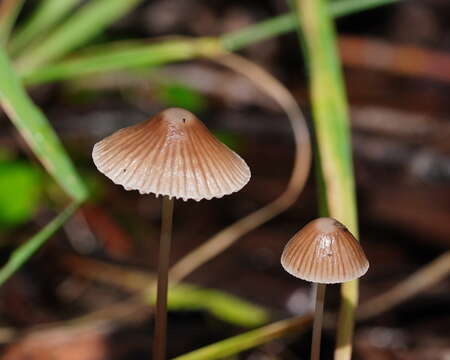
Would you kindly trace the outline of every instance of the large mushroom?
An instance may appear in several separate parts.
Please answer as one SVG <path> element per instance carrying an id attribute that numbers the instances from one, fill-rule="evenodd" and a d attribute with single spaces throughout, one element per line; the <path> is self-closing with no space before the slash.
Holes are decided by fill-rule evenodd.
<path id="1" fill-rule="evenodd" d="M 142 194 L 163 195 L 162 214 L 162 223 L 158 270 L 157 306 L 155 322 L 154 359 L 161 360 L 165 358 L 166 341 L 167 301 L 168 274 L 172 226 L 173 206 L 174 199 L 195 200 L 218 198 L 239 190 L 250 180 L 250 169 L 242 158 L 215 138 L 201 121 L 189 111 L 179 108 L 169 108 L 157 114 L 146 121 L 117 131 L 110 136 L 95 144 L 92 155 L 95 164 L 100 171 L 115 183 L 121 185 L 127 190 L 137 190 Z"/>
<path id="2" fill-rule="evenodd" d="M 285 247 L 281 257 L 281 264 L 286 271 L 296 277 L 313 283 L 315 288 L 315 295 L 316 301 L 311 352 L 311 360 L 318 360 L 320 355 L 320 341 L 326 284 L 342 283 L 353 280 L 362 276 L 366 273 L 369 267 L 368 261 L 360 244 L 344 225 L 332 218 L 320 218 L 310 222 L 292 237 Z"/>

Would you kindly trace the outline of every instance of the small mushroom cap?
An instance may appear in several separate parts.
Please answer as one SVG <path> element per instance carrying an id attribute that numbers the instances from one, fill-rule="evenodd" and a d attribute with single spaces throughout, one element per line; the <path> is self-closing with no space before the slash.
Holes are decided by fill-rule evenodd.
<path id="1" fill-rule="evenodd" d="M 100 171 L 115 183 L 121 185 L 127 190 L 137 190 L 142 194 L 152 193 L 156 195 L 164 195 L 185 200 L 192 199 L 198 201 L 204 199 L 219 198 L 223 196 L 240 190 L 250 179 L 250 170 L 244 160 L 238 155 L 216 139 L 196 116 L 186 110 L 179 108 L 170 108 L 161 112 L 144 122 L 119 130 L 110 136 L 95 144 L 92 155 L 95 164 Z"/>
<path id="2" fill-rule="evenodd" d="M 291 238 L 284 248 L 281 259 L 281 264 L 286 271 L 295 277 L 312 282 L 328 284 L 333 283 L 340 283 L 352 280 L 360 277 L 366 273 L 369 267 L 368 261 L 359 243 L 343 224 L 332 218 L 320 218 L 310 222 Z"/>

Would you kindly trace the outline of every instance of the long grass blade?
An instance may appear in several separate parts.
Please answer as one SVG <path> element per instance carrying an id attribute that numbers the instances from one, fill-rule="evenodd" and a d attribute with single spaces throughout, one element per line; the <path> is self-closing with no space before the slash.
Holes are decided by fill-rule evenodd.
<path id="1" fill-rule="evenodd" d="M 55 179 L 65 192 L 78 201 L 83 201 L 87 196 L 87 191 L 83 183 L 75 170 L 69 157 L 60 142 L 58 137 L 44 115 L 33 103 L 23 88 L 12 67 L 4 50 L 0 46 L 0 104 L 5 112 L 21 133 L 38 158 L 43 163 L 47 170 Z"/>
<path id="2" fill-rule="evenodd" d="M 268 342 L 295 332 L 297 334 L 308 327 L 312 319 L 311 315 L 307 315 L 277 322 L 227 339 L 183 355 L 175 358 L 172 360 L 211 360 L 222 359 L 239 353 L 240 352 L 250 349 Z"/>
<path id="3" fill-rule="evenodd" d="M 342 73 L 336 41 L 336 36 L 333 22 L 327 10 L 327 0 L 296 0 L 296 7 L 301 25 L 300 31 L 308 56 L 307 61 L 309 66 L 311 97 L 321 168 L 323 176 L 329 215 L 345 224 L 353 234 L 357 234 L 357 216 L 349 126 L 348 109 Z M 335 359 L 351 359 L 354 313 L 358 298 L 358 284 L 356 280 L 342 285 L 341 301 Z"/>
<path id="4" fill-rule="evenodd" d="M 208 312 L 215 317 L 235 326 L 245 327 L 250 328 L 263 325 L 267 323 L 269 319 L 269 315 L 267 310 L 237 297 L 216 289 L 201 288 L 196 286 L 185 284 L 179 284 L 169 289 L 168 298 L 168 308 L 171 310 L 192 310 L 199 309 Z"/>
<path id="5" fill-rule="evenodd" d="M 290 32 L 296 29 L 298 21 L 295 13 L 290 12 L 256 24 L 223 35 L 221 38 L 224 48 L 229 51 L 236 51 L 254 43 Z M 329 2 L 327 6 L 330 15 L 336 18 L 341 17 L 381 6 L 398 2 L 401 0 L 342 0 Z"/>
<path id="6" fill-rule="evenodd" d="M 80 0 L 43 0 L 39 2 L 37 9 L 34 10 L 26 23 L 14 33 L 8 45 L 8 49 L 11 55 L 15 55 L 31 42 L 33 40 L 37 38 L 60 21 L 71 10 L 82 1 Z"/>
<path id="7" fill-rule="evenodd" d="M 200 55 L 203 48 L 203 39 L 197 40 L 186 39 L 182 40 L 168 40 L 158 43 L 135 42 L 131 45 L 110 44 L 110 46 L 98 46 L 98 48 L 93 49 L 87 54 L 52 65 L 41 68 L 36 71 L 30 73 L 23 78 L 24 82 L 29 85 L 43 83 L 96 73 L 124 69 L 154 66 L 177 61 L 188 60 Z"/>
<path id="8" fill-rule="evenodd" d="M 390 289 L 367 300 L 358 308 L 357 315 L 357 320 L 366 320 L 377 316 L 389 310 L 408 299 L 423 293 L 429 288 L 444 280 L 450 273 L 450 250 L 448 250 L 429 263 L 423 266 Z"/>
<path id="9" fill-rule="evenodd" d="M 40 42 L 31 47 L 17 60 L 16 67 L 19 73 L 26 74 L 37 68 L 65 55 L 71 51 L 86 43 L 101 32 L 108 26 L 137 5 L 143 0 L 91 0 L 76 12 L 63 24 L 59 27 L 46 38 Z"/>
<path id="10" fill-rule="evenodd" d="M 75 211 L 79 206 L 78 202 L 74 202 L 35 235 L 14 251 L 7 262 L 0 270 L 0 286 L 24 264 L 45 242 L 48 239 L 54 234 Z"/>

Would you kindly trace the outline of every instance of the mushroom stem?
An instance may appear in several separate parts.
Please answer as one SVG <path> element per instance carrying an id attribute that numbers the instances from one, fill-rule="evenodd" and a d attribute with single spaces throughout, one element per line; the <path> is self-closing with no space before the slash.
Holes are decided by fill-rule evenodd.
<path id="1" fill-rule="evenodd" d="M 315 313 L 314 318 L 312 339 L 311 352 L 311 360 L 319 360 L 320 358 L 321 333 L 322 329 L 323 315 L 324 301 L 325 297 L 326 285 L 327 284 L 313 283 L 315 295 Z"/>
<path id="2" fill-rule="evenodd" d="M 164 360 L 166 356 L 166 342 L 167 320 L 167 301 L 168 279 L 168 275 L 172 230 L 172 226 L 174 199 L 164 195 L 162 203 L 162 221 L 160 243 L 158 266 L 157 302 L 156 304 L 155 325 L 155 331 L 153 349 L 153 360 Z"/>

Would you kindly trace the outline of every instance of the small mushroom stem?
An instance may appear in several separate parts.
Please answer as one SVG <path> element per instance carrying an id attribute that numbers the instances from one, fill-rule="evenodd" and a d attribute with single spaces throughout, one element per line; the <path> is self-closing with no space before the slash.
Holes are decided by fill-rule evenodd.
<path id="1" fill-rule="evenodd" d="M 314 317 L 312 338 L 311 353 L 311 360 L 319 360 L 320 358 L 321 334 L 322 330 L 323 314 L 324 303 L 326 287 L 326 284 L 314 283 L 315 301 L 315 313 Z"/>
<path id="2" fill-rule="evenodd" d="M 162 220 L 159 255 L 158 268 L 157 298 L 155 320 L 155 331 L 153 349 L 153 360 L 164 360 L 166 356 L 166 342 L 167 320 L 167 302 L 168 280 L 168 274 L 172 232 L 172 225 L 174 200 L 167 196 L 164 196 L 162 203 Z"/>

